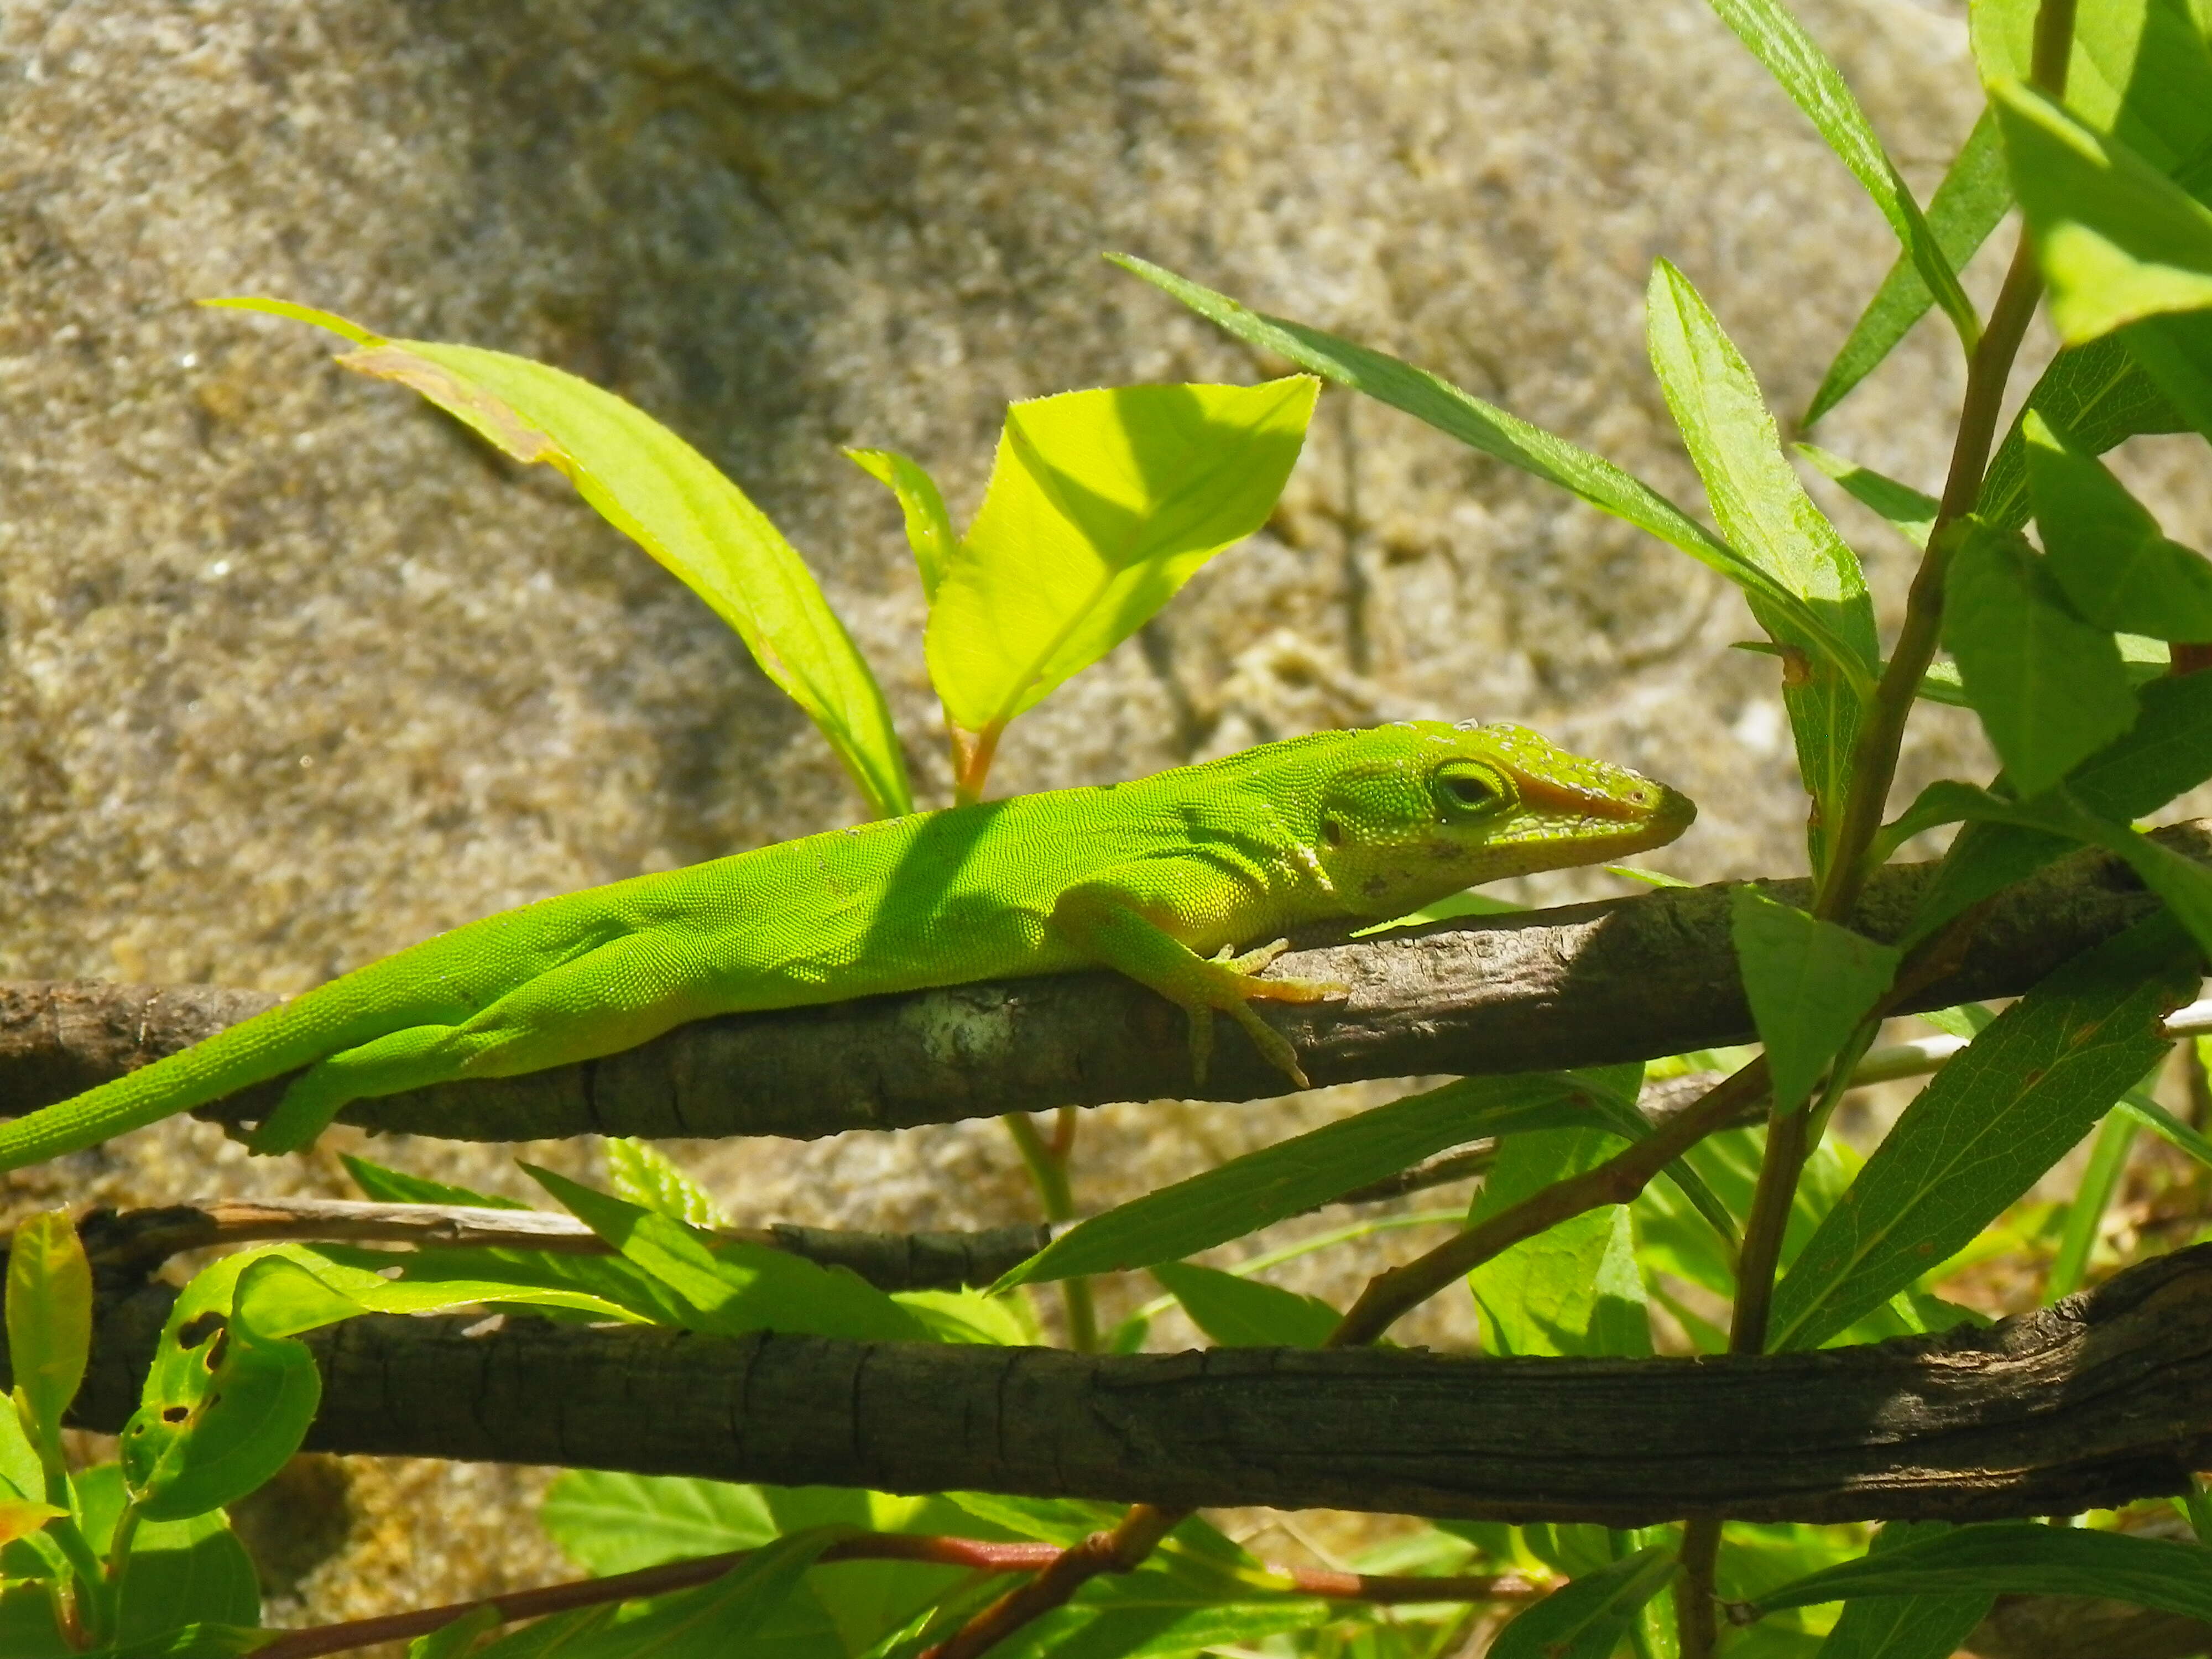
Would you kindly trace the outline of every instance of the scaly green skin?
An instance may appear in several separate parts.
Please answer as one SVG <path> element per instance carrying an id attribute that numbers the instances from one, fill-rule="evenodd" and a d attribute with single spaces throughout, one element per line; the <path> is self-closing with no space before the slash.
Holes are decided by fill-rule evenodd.
<path id="1" fill-rule="evenodd" d="M 1309 1002 L 1342 994 L 1344 987 L 1256 977 L 1282 942 L 1232 957 L 1235 946 L 1324 920 L 1389 920 L 1481 880 L 1617 857 L 1673 840 L 1695 816 L 1690 801 L 1629 771 L 1567 753 L 1517 726 L 1410 723 L 1289 739 L 1132 783 L 1054 792 L 868 823 L 532 903 L 435 936 L 136 1072 L 0 1128 L 0 1170 L 16 1169 L 297 1071 L 253 1146 L 267 1152 L 307 1146 L 346 1102 L 469 1076 L 510 1076 L 627 1049 L 691 1019 L 985 980 L 1112 966 L 1190 1011 L 1194 1066 L 1202 1082 L 1217 1009 L 1240 1022 L 1267 1058 L 1304 1087 L 1292 1049 L 1247 1006 L 1255 998 Z"/>

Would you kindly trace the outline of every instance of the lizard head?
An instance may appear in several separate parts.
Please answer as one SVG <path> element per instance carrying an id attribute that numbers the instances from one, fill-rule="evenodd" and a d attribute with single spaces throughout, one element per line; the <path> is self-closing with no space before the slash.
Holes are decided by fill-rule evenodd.
<path id="1" fill-rule="evenodd" d="M 1322 768 L 1312 848 L 1346 910 L 1377 919 L 1401 915 L 1469 885 L 1508 876 L 1617 859 L 1673 841 L 1690 825 L 1697 810 L 1687 798 L 1632 770 L 1561 750 L 1534 732 L 1516 725 L 1408 721 L 1347 735 L 1333 764 Z"/>

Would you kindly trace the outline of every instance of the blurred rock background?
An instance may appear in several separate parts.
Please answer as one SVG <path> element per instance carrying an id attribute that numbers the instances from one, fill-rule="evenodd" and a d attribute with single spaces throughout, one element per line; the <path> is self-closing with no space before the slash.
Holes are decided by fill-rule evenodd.
<path id="1" fill-rule="evenodd" d="M 860 804 L 818 739 L 702 605 L 543 471 L 514 468 L 406 393 L 338 372 L 313 330 L 191 304 L 241 291 L 296 298 L 394 334 L 474 342 L 550 361 L 620 392 L 687 435 L 751 492 L 805 554 L 888 686 L 927 801 L 946 798 L 940 726 L 921 666 L 921 603 L 891 501 L 837 447 L 890 446 L 924 461 L 963 520 L 978 500 L 1007 399 L 1133 380 L 1261 378 L 1268 365 L 1096 256 L 1131 250 L 1258 305 L 1389 349 L 1602 453 L 1702 512 L 1642 349 L 1642 289 L 1662 253 L 1698 283 L 1787 417 L 1800 410 L 1893 251 L 1880 216 L 1764 74 L 1697 0 L 14 0 L 0 11 L 0 976 L 212 981 L 293 991 L 495 908 L 853 819 Z M 1705 807 L 1693 836 L 1650 862 L 1695 879 L 1799 869 L 1802 813 L 1770 661 L 1725 648 L 1753 630 L 1733 592 L 1679 555 L 1383 409 L 1332 391 L 1270 531 L 1220 560 L 1148 631 L 1014 728 L 994 779 L 1007 793 L 1136 775 L 1300 729 L 1413 714 L 1511 716 L 1686 787 Z M 539 1483 L 532 1472 L 367 1464 L 305 1468 L 266 1533 L 328 1543 L 284 1570 L 283 1612 L 325 1620 L 551 1577 L 565 1571 L 514 1506 Z M 734 1217 L 884 1226 L 985 1224 L 1033 1212 L 1004 1133 L 981 1125 L 888 1138 L 689 1149 Z M 1814 0 L 1802 9 L 1924 196 L 1978 107 L 1961 7 L 1944 0 Z M 159 1201 L 208 1191 L 347 1191 L 332 1154 L 252 1165 L 206 1127 L 174 1125 L 12 1180 L 9 1204 Z M 1285 1110 L 1113 1108 L 1086 1126 L 1082 1196 L 1097 1205 L 1344 1109 L 1325 1097 Z M 1963 378 L 1952 337 L 1928 324 L 1820 433 L 1829 447 L 1933 489 Z M 375 1155 L 480 1186 L 524 1191 L 501 1151 L 385 1142 Z M 1908 568 L 1905 546 L 1847 503 L 1837 509 L 1893 623 Z M 1425 1235 L 1404 1230 L 1285 1279 L 1334 1297 Z M 1931 718 L 1899 787 L 1981 761 L 1966 722 Z M 2212 516 L 2155 450 L 2135 464 L 2184 536 Z M 1619 889 L 1587 872 L 1524 884 L 1534 902 Z M 588 1172 L 588 1147 L 537 1153 Z"/>

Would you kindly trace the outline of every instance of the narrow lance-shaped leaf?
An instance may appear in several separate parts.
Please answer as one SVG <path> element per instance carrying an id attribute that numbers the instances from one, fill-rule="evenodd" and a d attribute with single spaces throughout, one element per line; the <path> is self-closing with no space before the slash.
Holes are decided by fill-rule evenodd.
<path id="1" fill-rule="evenodd" d="M 1967 355 L 1972 356 L 1980 338 L 1979 319 L 1959 283 L 1954 264 L 1884 149 L 1866 116 L 1834 65 L 1791 13 L 1777 0 L 1711 0 L 1715 10 L 1768 70 L 1867 191 L 1890 225 L 1923 283 L 1954 322 Z"/>
<path id="2" fill-rule="evenodd" d="M 1329 1200 L 1357 1187 L 1396 1172 L 1447 1146 L 1491 1135 L 1583 1125 L 1589 1113 L 1584 1087 L 1561 1073 L 1466 1079 L 1379 1108 L 1240 1158 L 1085 1221 L 999 1280 L 995 1291 L 1021 1284 L 1153 1266 L 1191 1255 Z"/>
<path id="3" fill-rule="evenodd" d="M 2160 1019 L 2194 994 L 2198 954 L 2170 919 L 2160 915 L 2064 965 L 2004 1012 L 1942 1071 L 1912 1103 L 1801 1253 L 1774 1292 L 1772 1346 L 1779 1350 L 1810 1348 L 1884 1302 L 1959 1249 L 2054 1164 L 2165 1050 Z"/>
<path id="4" fill-rule="evenodd" d="M 1137 630 L 1210 558 L 1263 526 L 1297 460 L 1319 387 L 1316 380 L 1301 374 L 1258 386 L 1139 386 L 1066 393 L 1012 405 L 981 508 L 946 565 L 931 610 L 926 644 L 932 678 L 955 725 L 990 744 L 1010 720 Z"/>
<path id="5" fill-rule="evenodd" d="M 1814 1659 L 1948 1659 L 1988 1613 L 1995 1596 L 1989 1592 L 1970 1590 L 1949 1595 L 1925 1594 L 1858 1598 L 1849 1601 Z M 1938 1535 L 1949 1529 L 1942 1523 L 1891 1523 L 1878 1532 L 1868 1552 L 1869 1557 L 1887 1554 L 1919 1539 Z"/>
<path id="6" fill-rule="evenodd" d="M 1794 616 L 1752 599 L 1753 613 L 1779 643 L 1806 653 L 1808 671 L 1784 676 L 1784 691 L 1804 783 L 1814 803 L 1810 838 L 1814 869 L 1825 868 L 1827 834 L 1841 819 L 1851 749 L 1862 712 L 1859 690 L 1875 672 L 1877 648 L 1871 605 L 1856 557 L 1812 501 L 1779 445 L 1778 433 L 1747 365 L 1687 279 L 1663 259 L 1655 265 L 1647 294 L 1647 328 L 1652 362 L 1722 530 L 1732 545 L 1790 592 L 1850 648 L 1854 672 L 1847 674 L 1819 660 L 1816 642 L 1795 624 Z"/>
<path id="7" fill-rule="evenodd" d="M 2129 729 L 2138 706 L 2112 635 L 2075 617 L 2045 564 L 2017 535 L 1972 522 L 1948 569 L 1943 641 L 1957 662 L 1966 692 L 2003 761 L 2008 778 L 2022 797 L 2039 794 L 2082 761 Z"/>
<path id="8" fill-rule="evenodd" d="M 524 1170 L 632 1263 L 668 1286 L 696 1311 L 692 1328 L 728 1336 L 763 1328 L 862 1340 L 927 1340 L 930 1334 L 911 1312 L 848 1270 L 825 1267 L 768 1247 L 725 1242 L 711 1249 L 684 1224 L 592 1189 L 526 1163 Z"/>
<path id="9" fill-rule="evenodd" d="M 891 489 L 902 509 L 905 533 L 916 563 L 927 605 L 933 605 L 945 573 L 954 558 L 957 540 L 939 490 L 922 466 L 903 455 L 890 450 L 847 448 L 843 453 L 864 471 Z"/>
<path id="10" fill-rule="evenodd" d="M 1794 446 L 1797 453 L 1839 484 L 1855 498 L 1885 519 L 1916 547 L 1924 548 L 1941 507 L 1936 498 L 1813 444 L 1800 443 Z"/>
<path id="11" fill-rule="evenodd" d="M 1322 1301 L 1255 1279 L 1187 1262 L 1161 1262 L 1150 1270 L 1208 1338 L 1220 1346 L 1320 1347 L 1340 1322 L 1340 1312 Z"/>
<path id="12" fill-rule="evenodd" d="M 1759 1613 L 1864 1596 L 1972 1593 L 2075 1595 L 2115 1600 L 2188 1618 L 2212 1620 L 2212 1553 L 2197 1545 L 2079 1528 L 2008 1522 L 1958 1528 L 1813 1574 L 1759 1597 Z"/>
<path id="13" fill-rule="evenodd" d="M 1568 490 L 1589 503 L 1670 544 L 1789 617 L 1822 655 L 1862 690 L 1870 689 L 1859 651 L 1765 569 L 1708 532 L 1669 501 L 1608 461 L 1484 401 L 1439 377 L 1322 331 L 1252 311 L 1231 298 L 1130 255 L 1111 254 L 1110 260 L 1156 285 L 1235 337 L 1404 411 L 1482 453 Z"/>
<path id="14" fill-rule="evenodd" d="M 1765 896 L 1751 885 L 1741 885 L 1731 894 L 1731 932 L 1743 981 L 1759 1036 L 1767 1050 L 1777 1109 L 1793 1111 L 1808 1097 L 1816 1082 L 1859 1022 L 1889 987 L 1900 956 L 1897 950 Z"/>
<path id="15" fill-rule="evenodd" d="M 2013 204 L 2012 191 L 1995 117 L 1985 108 L 1928 204 L 1926 221 L 1942 255 L 1954 270 L 1963 270 Z M 1901 252 L 1831 364 L 1803 418 L 1808 428 L 1832 409 L 1888 356 L 1934 301 L 1918 270 L 1911 251 Z"/>
<path id="16" fill-rule="evenodd" d="M 94 1280 L 75 1226 L 65 1211 L 31 1214 L 18 1225 L 7 1254 L 6 1322 L 9 1360 L 15 1379 L 15 1400 L 25 1425 L 49 1469 L 61 1469 L 60 1423 L 82 1379 L 90 1350 Z"/>
<path id="17" fill-rule="evenodd" d="M 2212 561 L 2164 536 L 2156 520 L 2094 457 L 2075 446 L 2037 411 L 2029 410 L 2024 419 L 2031 495 L 2048 567 L 2075 612 L 2094 626 L 2172 641 L 2212 641 Z"/>
<path id="18" fill-rule="evenodd" d="M 337 359 L 343 367 L 412 387 L 517 461 L 553 465 L 601 515 L 675 574 L 739 635 L 763 672 L 807 712 L 878 816 L 913 810 L 902 756 L 880 687 L 799 555 L 773 524 L 730 479 L 684 441 L 622 398 L 565 372 L 514 356 L 465 345 L 384 338 L 328 313 L 255 297 L 206 301 L 298 319 L 344 335 L 361 349 Z"/>
<path id="19" fill-rule="evenodd" d="M 2040 413 L 2086 453 L 2100 455 L 2130 436 L 2185 430 L 2190 424 L 2162 386 L 2140 365 L 2120 334 L 2061 350 L 2037 381 L 1985 473 L 1976 514 L 1987 523 L 2002 529 L 2018 529 L 2027 523 L 2032 508 L 2027 483 L 2024 418 L 2030 410 Z M 2131 342 L 2144 330 L 2197 320 L 2191 317 L 2171 317 L 2144 321 L 2124 332 Z M 2212 403 L 2208 404 L 2206 424 L 2212 425 Z"/>
<path id="20" fill-rule="evenodd" d="M 1638 1610 L 1669 1583 L 1678 1565 L 1669 1551 L 1653 1545 L 1581 1576 L 1522 1611 L 1501 1630 L 1487 1649 L 1491 1659 L 1608 1659 L 1627 1632 Z"/>
<path id="21" fill-rule="evenodd" d="M 2050 290 L 2050 314 L 2063 339 L 2077 345 L 2142 317 L 2212 307 L 2212 211 L 2118 140 L 2101 137 L 2041 93 L 2017 82 L 2000 82 L 1990 88 L 2008 146 L 2014 179 Z"/>

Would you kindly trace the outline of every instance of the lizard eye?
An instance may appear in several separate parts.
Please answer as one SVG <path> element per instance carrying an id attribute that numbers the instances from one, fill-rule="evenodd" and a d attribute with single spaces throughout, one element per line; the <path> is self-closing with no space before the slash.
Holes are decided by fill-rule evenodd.
<path id="1" fill-rule="evenodd" d="M 1446 822 L 1463 822 L 1487 817 L 1510 809 L 1516 803 L 1516 795 L 1505 776 L 1492 769 L 1461 762 L 1440 768 L 1432 784 L 1440 817 Z"/>

